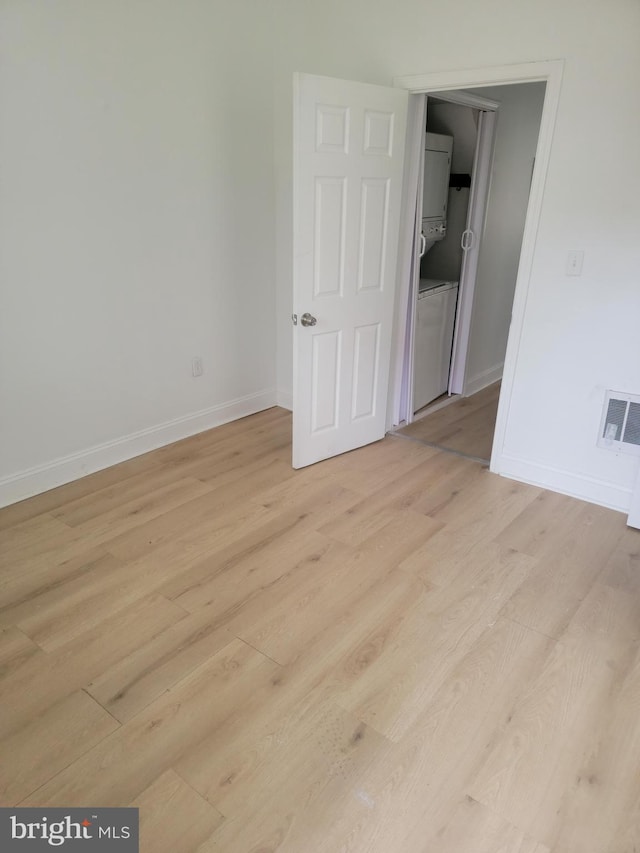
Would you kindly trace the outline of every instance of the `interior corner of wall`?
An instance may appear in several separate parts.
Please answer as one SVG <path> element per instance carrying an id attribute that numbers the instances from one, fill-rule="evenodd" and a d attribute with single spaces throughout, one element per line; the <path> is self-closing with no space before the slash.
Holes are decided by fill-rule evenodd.
<path id="1" fill-rule="evenodd" d="M 282 408 L 284 408 L 290 411 L 293 411 L 293 398 L 292 391 L 289 390 L 279 389 L 276 394 L 276 405 Z"/>

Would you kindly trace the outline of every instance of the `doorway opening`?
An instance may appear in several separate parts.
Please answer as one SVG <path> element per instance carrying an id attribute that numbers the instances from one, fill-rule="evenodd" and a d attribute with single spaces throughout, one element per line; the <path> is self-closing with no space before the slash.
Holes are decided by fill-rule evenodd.
<path id="1" fill-rule="evenodd" d="M 404 411 L 399 433 L 489 463 L 496 423 L 501 384 L 546 89 L 546 80 L 510 85 L 476 88 L 471 92 L 429 92 L 424 113 L 424 152 L 416 204 L 416 228 L 420 230 L 409 296 L 406 331 L 408 340 L 403 367 Z M 433 152 L 449 148 L 450 152 L 447 173 L 442 175 L 445 158 Z M 438 209 L 445 213 L 439 222 L 433 216 Z"/>
<path id="2" fill-rule="evenodd" d="M 405 354 L 413 359 L 414 298 L 419 286 L 420 209 L 416 203 L 425 128 L 425 95 L 437 96 L 491 86 L 541 82 L 547 85 L 526 215 L 490 467 L 496 474 L 511 471 L 509 451 L 505 444 L 537 234 L 559 100 L 563 62 L 549 61 L 417 75 L 394 79 L 394 88 L 296 73 L 294 80 L 293 245 L 293 466 L 302 467 L 377 440 L 404 419 L 397 417 L 401 406 Z M 473 346 L 473 338 L 454 334 L 454 356 L 456 338 Z M 464 315 L 465 292 L 463 287 L 458 314 Z M 461 359 L 464 369 L 468 372 L 468 359 Z"/>

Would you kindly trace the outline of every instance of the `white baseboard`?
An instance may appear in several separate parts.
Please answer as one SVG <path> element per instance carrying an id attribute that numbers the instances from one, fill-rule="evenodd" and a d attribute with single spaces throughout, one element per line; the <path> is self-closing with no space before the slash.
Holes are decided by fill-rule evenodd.
<path id="1" fill-rule="evenodd" d="M 467 397 L 472 395 L 498 381 L 502 378 L 503 372 L 504 362 L 502 362 L 478 374 L 474 377 L 466 381 L 465 384 L 463 396 Z"/>
<path id="2" fill-rule="evenodd" d="M 14 474 L 0 479 L 0 508 L 51 489 L 171 443 L 271 407 L 276 404 L 276 394 L 273 388 L 226 402 L 131 434 Z"/>
<path id="3" fill-rule="evenodd" d="M 291 411 L 293 410 L 293 399 L 292 392 L 278 390 L 276 397 L 276 405 Z"/>
<path id="4" fill-rule="evenodd" d="M 521 459 L 505 453 L 500 456 L 495 471 L 503 476 L 534 485 L 628 514 L 631 504 L 632 490 L 615 484 L 584 475 L 577 474 L 542 464 Z"/>

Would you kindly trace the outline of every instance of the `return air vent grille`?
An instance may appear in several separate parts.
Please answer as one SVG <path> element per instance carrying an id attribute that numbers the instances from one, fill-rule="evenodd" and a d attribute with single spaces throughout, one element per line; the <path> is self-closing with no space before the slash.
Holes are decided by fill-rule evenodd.
<path id="1" fill-rule="evenodd" d="M 598 442 L 598 446 L 616 451 L 640 455 L 640 396 L 608 391 L 606 395 Z"/>
<path id="2" fill-rule="evenodd" d="M 628 443 L 633 445 L 640 446 L 640 403 L 629 402 L 629 404 L 626 424 L 624 429 L 623 438 L 624 443 Z"/>

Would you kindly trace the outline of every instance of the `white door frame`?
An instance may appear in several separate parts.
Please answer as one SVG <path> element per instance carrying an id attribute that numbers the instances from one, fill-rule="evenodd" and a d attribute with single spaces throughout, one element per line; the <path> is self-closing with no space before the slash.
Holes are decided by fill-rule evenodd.
<path id="1" fill-rule="evenodd" d="M 546 82 L 546 88 L 522 243 L 509 333 L 490 466 L 492 472 L 501 473 L 504 442 L 507 430 L 510 406 L 523 328 L 537 234 L 560 94 L 564 62 L 560 60 L 546 61 L 452 71 L 426 73 L 394 78 L 394 85 L 406 89 L 413 94 L 432 93 L 489 86 L 508 85 L 531 82 Z"/>

